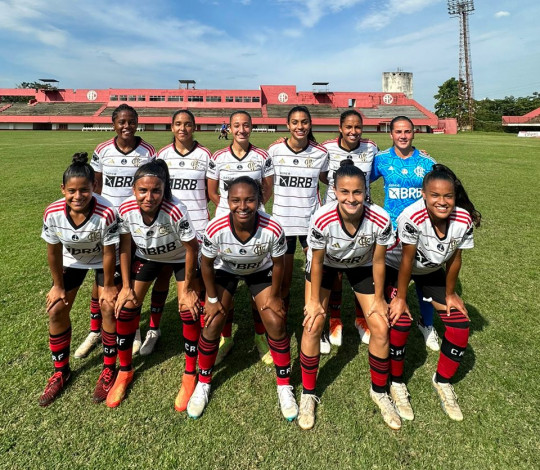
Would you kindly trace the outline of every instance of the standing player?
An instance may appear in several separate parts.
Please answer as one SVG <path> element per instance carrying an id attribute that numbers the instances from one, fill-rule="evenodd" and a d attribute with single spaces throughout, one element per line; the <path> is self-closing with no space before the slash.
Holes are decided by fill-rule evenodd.
<path id="1" fill-rule="evenodd" d="M 53 358 L 55 371 L 39 399 L 40 406 L 47 406 L 53 402 L 64 389 L 71 376 L 69 363 L 71 336 L 70 312 L 77 293 L 89 269 L 95 269 L 95 281 L 98 288 L 98 302 L 103 312 L 102 333 L 104 353 L 104 365 L 93 395 L 94 402 L 104 401 L 116 375 L 116 322 L 114 316 L 114 304 L 118 291 L 115 285 L 116 245 L 119 241 L 116 212 L 106 199 L 93 193 L 95 174 L 91 166 L 87 164 L 87 153 L 73 155 L 73 161 L 63 174 L 62 192 L 65 197 L 48 206 L 44 216 L 42 237 L 47 243 L 48 261 L 53 280 L 53 285 L 46 297 L 46 306 L 49 317 L 49 343 Z"/>
<path id="2" fill-rule="evenodd" d="M 366 182 L 364 173 L 349 160 L 344 160 L 340 169 L 335 172 L 334 185 L 336 200 L 320 208 L 312 217 L 308 239 L 309 247 L 306 269 L 306 299 L 300 357 L 303 389 L 298 420 L 301 429 L 311 429 L 315 422 L 315 406 L 319 400 L 315 394 L 320 355 L 320 339 L 324 326 L 331 288 L 338 273 L 345 273 L 362 308 L 366 313 L 366 319 L 371 332 L 369 347 L 369 363 L 372 383 L 370 393 L 373 400 L 379 407 L 386 423 L 393 429 L 399 429 L 402 423 L 387 393 L 387 384 L 390 366 L 388 332 L 388 307 L 384 298 L 385 256 L 387 246 L 395 241 L 389 216 L 383 209 L 366 201 Z"/>
<path id="3" fill-rule="evenodd" d="M 307 249 L 307 236 L 310 218 L 321 202 L 318 187 L 319 179 L 327 183 L 328 157 L 327 150 L 316 143 L 311 130 L 312 122 L 309 110 L 304 106 L 295 106 L 289 112 L 287 118 L 287 126 L 290 132 L 290 137 L 270 146 L 268 153 L 273 162 L 275 174 L 274 184 L 273 215 L 283 228 L 286 235 L 287 245 L 282 292 L 286 313 L 289 309 L 290 291 L 293 275 L 294 254 L 296 250 L 297 237 L 305 253 Z"/>
<path id="4" fill-rule="evenodd" d="M 456 284 L 462 261 L 462 250 L 473 248 L 473 228 L 480 225 L 481 215 L 474 207 L 461 183 L 450 169 L 437 163 L 424 179 L 421 198 L 405 209 L 398 218 L 398 234 L 400 243 L 387 253 L 387 279 L 393 299 L 390 305 L 391 330 L 390 334 L 391 350 L 391 393 L 401 416 L 405 419 L 414 419 L 414 413 L 407 399 L 408 392 L 402 377 L 406 343 L 412 322 L 406 299 L 409 282 L 412 277 L 425 298 L 429 298 L 446 327 L 436 372 L 433 377 L 432 383 L 439 396 L 443 410 L 454 420 L 461 421 L 463 417 L 450 381 L 456 372 L 467 347 L 470 323 L 467 310 L 462 300 L 455 291 Z"/>
<path id="5" fill-rule="evenodd" d="M 390 121 L 390 132 L 393 143 L 392 147 L 376 155 L 371 176 L 372 182 L 382 177 L 384 181 L 385 200 L 384 207 L 391 216 L 394 228 L 398 227 L 396 221 L 400 213 L 412 203 L 420 198 L 423 178 L 425 174 L 429 172 L 435 162 L 428 154 L 413 147 L 414 133 L 414 127 L 412 121 L 404 116 L 399 116 Z M 417 293 L 420 309 L 421 317 L 418 322 L 418 327 L 422 333 L 428 348 L 435 351 L 439 350 L 438 334 L 433 326 L 433 308 L 430 303 L 423 300 L 420 290 L 417 287 Z"/>
<path id="6" fill-rule="evenodd" d="M 205 325 L 200 337 L 198 350 L 199 358 L 199 381 L 187 407 L 188 415 L 193 418 L 200 417 L 208 403 L 211 385 L 212 371 L 218 351 L 220 334 L 227 320 L 227 313 L 232 303 L 239 280 L 244 280 L 255 302 L 268 333 L 268 342 L 276 369 L 278 398 L 283 416 L 290 421 L 296 418 L 298 409 L 290 382 L 290 340 L 286 330 L 286 317 L 280 295 L 283 273 L 283 260 L 286 249 L 285 233 L 277 221 L 258 209 L 263 201 L 259 184 L 248 176 L 242 176 L 230 182 L 228 190 L 229 214 L 212 219 L 205 232 L 202 250 L 202 272 L 207 294 L 205 306 Z"/>
<path id="7" fill-rule="evenodd" d="M 171 265 L 177 282 L 178 296 L 178 306 L 181 318 L 191 317 L 193 321 L 198 321 L 198 296 L 193 287 L 196 273 L 198 245 L 196 234 L 185 206 L 172 195 L 167 165 L 163 160 L 157 160 L 139 167 L 133 178 L 133 196 L 125 200 L 119 208 L 120 258 L 123 286 L 116 303 L 117 329 L 120 369 L 115 382 L 107 397 L 107 406 L 116 407 L 122 402 L 128 386 L 133 380 L 134 371 L 132 365 L 132 344 L 139 321 L 141 305 L 150 286 L 167 265 Z M 195 368 L 195 357 L 186 354 L 186 370 L 194 376 Z M 132 263 L 132 239 L 136 248 L 135 257 Z"/>
<path id="8" fill-rule="evenodd" d="M 367 181 L 369 184 L 373 160 L 379 150 L 376 144 L 371 140 L 362 138 L 363 122 L 362 116 L 355 110 L 348 110 L 340 114 L 339 137 L 323 142 L 322 146 L 326 148 L 329 154 L 328 188 L 325 199 L 326 203 L 335 201 L 336 197 L 333 190 L 335 173 L 340 167 L 340 163 L 345 159 L 351 160 L 359 168 L 364 172 Z M 342 278 L 341 274 L 336 277 L 336 282 L 332 289 L 329 302 L 330 324 L 330 331 L 329 340 L 331 344 L 338 346 L 342 345 L 342 331 L 343 325 L 341 319 L 342 289 Z M 355 326 L 359 333 L 361 341 L 365 344 L 369 344 L 370 332 L 358 301 L 355 296 L 355 305 L 356 311 Z M 330 348 L 323 333 L 321 348 L 321 353 L 326 354 L 330 352 Z M 366 196 L 369 197 L 369 185 L 366 189 Z"/>
<path id="9" fill-rule="evenodd" d="M 133 176 L 138 167 L 154 159 L 156 155 L 155 148 L 136 135 L 138 123 L 138 115 L 135 109 L 126 104 L 121 104 L 112 113 L 113 126 L 117 136 L 97 146 L 94 152 L 91 163 L 96 173 L 96 183 L 95 192 L 102 195 L 117 209 L 121 203 L 132 194 L 132 184 Z M 90 307 L 90 332 L 84 341 L 76 350 L 74 355 L 77 359 L 86 357 L 90 352 L 101 340 L 100 330 L 102 317 L 96 295 L 96 286 L 94 285 Z M 160 289 L 152 294 L 153 299 L 152 308 L 163 310 L 167 294 L 168 280 Z M 137 353 L 142 344 L 139 330 L 134 345 L 134 353 Z"/>
<path id="10" fill-rule="evenodd" d="M 216 205 L 215 217 L 219 217 L 230 212 L 227 199 L 229 183 L 234 179 L 243 175 L 251 177 L 262 185 L 263 198 L 260 202 L 262 208 L 272 195 L 274 171 L 272 161 L 267 152 L 252 145 L 249 141 L 252 130 L 252 119 L 247 111 L 236 111 L 230 115 L 231 132 L 233 139 L 232 144 L 228 147 L 218 151 L 212 156 L 208 170 L 208 196 Z M 261 358 L 266 364 L 271 364 L 271 357 L 264 334 L 265 332 L 264 325 L 256 308 L 252 304 L 252 312 L 255 324 L 255 335 L 254 340 Z M 234 313 L 232 304 L 227 323 L 223 331 L 216 364 L 220 363 L 233 347 L 232 330 Z"/>

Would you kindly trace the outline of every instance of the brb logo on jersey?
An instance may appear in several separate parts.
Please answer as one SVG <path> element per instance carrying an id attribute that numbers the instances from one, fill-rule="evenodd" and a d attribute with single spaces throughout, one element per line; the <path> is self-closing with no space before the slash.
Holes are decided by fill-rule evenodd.
<path id="1" fill-rule="evenodd" d="M 312 187 L 312 178 L 305 177 L 289 176 L 279 176 L 279 186 L 289 187 L 308 188 Z"/>
<path id="2" fill-rule="evenodd" d="M 170 182 L 172 191 L 173 190 L 193 190 L 197 189 L 197 180 L 193 179 L 183 179 L 178 178 L 174 179 L 171 179 Z"/>
<path id="3" fill-rule="evenodd" d="M 421 188 L 415 188 L 409 187 L 411 188 L 399 187 L 390 187 L 388 193 L 390 199 L 411 199 L 418 200 L 421 196 Z"/>
<path id="4" fill-rule="evenodd" d="M 105 179 L 105 186 L 116 188 L 123 187 L 131 187 L 133 182 L 133 176 L 106 176 Z"/>

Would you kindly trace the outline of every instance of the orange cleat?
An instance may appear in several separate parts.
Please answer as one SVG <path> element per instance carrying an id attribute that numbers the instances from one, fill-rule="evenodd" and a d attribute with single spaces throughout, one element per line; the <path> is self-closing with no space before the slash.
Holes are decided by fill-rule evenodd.
<path id="1" fill-rule="evenodd" d="M 181 387 L 176 397 L 175 402 L 175 410 L 179 412 L 183 412 L 187 409 L 187 405 L 192 395 L 197 383 L 197 374 L 188 374 L 184 373 L 182 378 L 182 382 Z"/>
<path id="2" fill-rule="evenodd" d="M 133 369 L 129 371 L 124 371 L 120 370 L 118 373 L 115 381 L 107 396 L 106 401 L 107 406 L 113 408 L 119 406 L 123 400 L 126 394 L 127 388 L 132 381 L 134 375 L 134 371 Z"/>

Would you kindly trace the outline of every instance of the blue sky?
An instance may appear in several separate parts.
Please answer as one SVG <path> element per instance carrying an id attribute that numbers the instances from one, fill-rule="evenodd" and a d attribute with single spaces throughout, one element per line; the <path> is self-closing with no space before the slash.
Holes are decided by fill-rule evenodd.
<path id="1" fill-rule="evenodd" d="M 446 0 L 199 0 L 182 1 L 160 0 L 127 2 L 55 0 L 0 0 L 0 87 L 12 87 L 21 82 L 55 77 L 64 88 L 177 88 L 179 79 L 195 79 L 198 88 L 255 89 L 262 84 L 293 84 L 300 90 L 310 90 L 313 81 L 328 81 L 332 91 L 381 91 L 381 72 L 401 69 L 414 74 L 414 98 L 431 110 L 439 84 L 458 73 L 458 20 L 447 15 Z M 476 99 L 529 95 L 540 90 L 540 1 L 533 0 L 475 0 L 475 13 L 470 18 L 472 60 Z"/>

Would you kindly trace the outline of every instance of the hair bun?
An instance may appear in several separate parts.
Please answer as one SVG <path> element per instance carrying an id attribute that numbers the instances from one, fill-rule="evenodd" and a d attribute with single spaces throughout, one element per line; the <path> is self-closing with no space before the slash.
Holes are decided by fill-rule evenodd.
<path id="1" fill-rule="evenodd" d="M 72 163 L 77 164 L 86 164 L 88 161 L 88 153 L 86 152 L 78 152 L 80 153 L 75 153 L 72 157 Z"/>
<path id="2" fill-rule="evenodd" d="M 354 166 L 354 161 L 353 163 L 352 159 L 345 159 L 340 162 L 340 167 Z"/>

